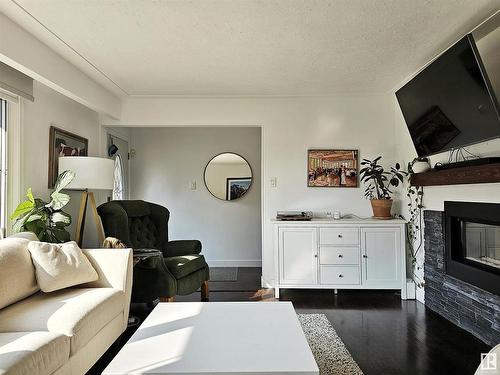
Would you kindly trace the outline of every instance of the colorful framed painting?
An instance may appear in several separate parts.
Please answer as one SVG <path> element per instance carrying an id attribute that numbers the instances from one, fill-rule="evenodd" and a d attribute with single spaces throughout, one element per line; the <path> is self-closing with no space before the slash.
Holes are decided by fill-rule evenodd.
<path id="1" fill-rule="evenodd" d="M 308 187 L 358 187 L 358 150 L 319 149 L 310 149 L 308 152 Z"/>
<path id="2" fill-rule="evenodd" d="M 252 177 L 241 177 L 239 178 L 227 178 L 226 189 L 226 200 L 234 200 L 239 198 L 245 195 L 248 190 L 249 190 L 252 183 Z"/>
<path id="3" fill-rule="evenodd" d="M 51 125 L 49 136 L 49 157 L 48 180 L 48 187 L 53 188 L 56 180 L 59 173 L 58 168 L 58 160 L 60 156 L 88 156 L 88 139 L 69 132 Z"/>

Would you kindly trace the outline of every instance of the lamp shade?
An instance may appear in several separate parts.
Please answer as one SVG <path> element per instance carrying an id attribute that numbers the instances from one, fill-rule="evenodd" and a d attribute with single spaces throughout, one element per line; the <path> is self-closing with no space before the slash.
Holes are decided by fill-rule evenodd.
<path id="1" fill-rule="evenodd" d="M 114 162 L 112 159 L 96 157 L 67 156 L 58 158 L 59 173 L 69 170 L 75 173 L 75 177 L 71 183 L 65 189 L 82 190 L 88 189 L 91 190 L 112 190 L 114 186 Z"/>

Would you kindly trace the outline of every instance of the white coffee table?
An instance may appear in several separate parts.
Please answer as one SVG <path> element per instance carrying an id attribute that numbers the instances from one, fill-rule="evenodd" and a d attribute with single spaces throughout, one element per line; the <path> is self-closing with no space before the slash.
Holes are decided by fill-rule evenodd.
<path id="1" fill-rule="evenodd" d="M 103 375 L 146 374 L 236 374 L 268 375 L 283 374 L 318 375 L 319 371 L 300 325 L 291 302 L 229 302 L 189 303 L 159 303 L 105 370 Z"/>

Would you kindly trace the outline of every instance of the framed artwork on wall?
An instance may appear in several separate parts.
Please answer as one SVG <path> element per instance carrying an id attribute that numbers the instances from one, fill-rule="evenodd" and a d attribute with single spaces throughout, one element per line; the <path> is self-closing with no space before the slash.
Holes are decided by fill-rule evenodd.
<path id="1" fill-rule="evenodd" d="M 308 152 L 308 187 L 358 187 L 358 150 L 319 149 L 310 149 Z"/>
<path id="2" fill-rule="evenodd" d="M 234 200 L 239 198 L 246 194 L 250 187 L 252 183 L 252 177 L 242 177 L 238 178 L 227 178 L 226 189 L 226 200 Z"/>
<path id="3" fill-rule="evenodd" d="M 88 139 L 69 132 L 54 126 L 51 126 L 49 136 L 49 156 L 48 179 L 48 187 L 53 188 L 56 180 L 59 173 L 58 168 L 58 160 L 60 156 L 88 156 Z"/>

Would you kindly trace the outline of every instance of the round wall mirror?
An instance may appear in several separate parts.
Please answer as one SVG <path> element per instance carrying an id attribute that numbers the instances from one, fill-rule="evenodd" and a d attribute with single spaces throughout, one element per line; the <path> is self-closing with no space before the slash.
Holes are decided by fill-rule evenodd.
<path id="1" fill-rule="evenodd" d="M 217 198 L 223 200 L 235 200 L 244 196 L 249 190 L 252 184 L 252 171 L 250 165 L 244 158 L 237 154 L 233 153 L 223 153 L 216 156 L 209 161 L 205 169 L 204 176 L 205 185 L 211 194 Z"/>

